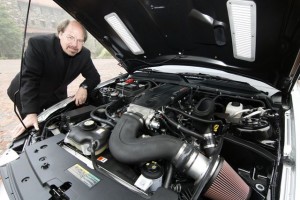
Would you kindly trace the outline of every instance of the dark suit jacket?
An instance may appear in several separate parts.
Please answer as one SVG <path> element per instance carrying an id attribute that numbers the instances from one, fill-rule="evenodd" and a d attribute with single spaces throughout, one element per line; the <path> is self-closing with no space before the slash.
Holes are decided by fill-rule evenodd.
<path id="1" fill-rule="evenodd" d="M 45 108 L 47 108 L 52 105 L 67 97 L 67 87 L 80 73 L 85 79 L 84 83 L 88 85 L 88 88 L 94 88 L 100 81 L 100 77 L 91 59 L 89 50 L 83 47 L 80 53 L 71 58 L 68 66 L 66 72 L 65 71 L 64 56 L 59 39 L 54 33 L 50 35 L 37 36 L 29 39 L 27 48 L 24 56 L 24 60 L 22 70 L 22 76 L 20 94 L 20 98 L 22 106 L 22 114 L 39 113 Z M 19 88 L 19 74 L 17 74 L 8 89 L 8 95 L 13 101 L 14 94 Z"/>

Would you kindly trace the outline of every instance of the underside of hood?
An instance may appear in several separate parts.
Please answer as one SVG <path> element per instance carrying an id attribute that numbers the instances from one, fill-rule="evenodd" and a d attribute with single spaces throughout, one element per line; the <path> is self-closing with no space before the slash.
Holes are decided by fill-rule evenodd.
<path id="1" fill-rule="evenodd" d="M 256 1 L 216 0 L 125 0 L 55 0 L 58 4 L 84 25 L 91 34 L 119 60 L 122 65 L 129 73 L 141 68 L 165 64 L 198 66 L 211 68 L 241 75 L 265 82 L 284 92 L 289 92 L 299 74 L 298 68 L 300 61 L 299 55 L 300 37 L 300 1 L 292 0 L 283 1 L 279 0 Z M 255 26 L 250 36 L 253 38 L 252 57 L 248 59 L 241 59 L 235 55 L 235 43 L 234 38 L 237 30 L 233 30 L 235 19 L 241 19 L 245 14 L 242 7 L 237 7 L 237 12 L 232 11 L 231 4 L 237 3 L 242 5 L 247 4 L 254 10 L 250 17 Z M 120 19 L 137 42 L 142 50 L 138 53 L 134 53 L 109 24 L 105 17 L 112 15 L 112 13 Z M 242 21 L 242 25 L 247 25 L 247 21 Z"/>

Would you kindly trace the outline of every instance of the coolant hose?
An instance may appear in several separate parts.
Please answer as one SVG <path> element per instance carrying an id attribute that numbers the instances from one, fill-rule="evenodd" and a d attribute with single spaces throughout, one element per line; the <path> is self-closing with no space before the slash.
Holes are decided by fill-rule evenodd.
<path id="1" fill-rule="evenodd" d="M 94 120 L 98 122 L 106 124 L 113 128 L 115 125 L 115 123 L 110 121 L 97 116 L 95 113 L 96 113 L 98 109 L 103 108 L 107 109 L 105 108 L 111 104 L 112 103 L 107 103 L 109 104 L 105 104 L 100 106 L 95 109 L 90 113 L 90 117 Z"/>
<path id="2" fill-rule="evenodd" d="M 101 118 L 95 115 L 95 113 L 99 107 L 98 108 L 94 110 L 90 113 L 90 117 L 96 121 L 102 123 L 104 123 L 108 125 L 113 128 L 115 126 L 114 122 L 112 122 L 108 120 Z"/>
<path id="3" fill-rule="evenodd" d="M 177 128 L 178 130 L 182 131 L 182 132 L 194 137 L 202 140 L 205 140 L 205 137 L 204 136 L 197 133 L 193 131 L 188 129 L 181 125 L 177 123 L 168 117 L 163 113 L 160 114 L 164 117 L 164 119 L 173 126 Z"/>
<path id="4" fill-rule="evenodd" d="M 197 121 L 210 124 L 217 123 L 222 125 L 224 123 L 220 120 L 213 120 L 205 119 L 193 116 L 194 115 L 190 115 L 181 110 L 171 107 L 167 106 L 164 108 L 170 110 L 177 112 L 178 112 L 183 115 Z"/>

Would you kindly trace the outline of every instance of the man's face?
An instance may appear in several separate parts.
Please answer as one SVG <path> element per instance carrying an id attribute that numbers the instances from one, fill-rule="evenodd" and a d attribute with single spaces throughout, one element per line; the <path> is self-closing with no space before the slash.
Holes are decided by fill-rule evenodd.
<path id="1" fill-rule="evenodd" d="M 70 56 L 74 56 L 81 51 L 82 47 L 84 43 L 84 34 L 81 25 L 77 22 L 72 21 L 69 24 L 65 29 L 65 31 L 59 33 L 60 43 L 64 52 Z"/>

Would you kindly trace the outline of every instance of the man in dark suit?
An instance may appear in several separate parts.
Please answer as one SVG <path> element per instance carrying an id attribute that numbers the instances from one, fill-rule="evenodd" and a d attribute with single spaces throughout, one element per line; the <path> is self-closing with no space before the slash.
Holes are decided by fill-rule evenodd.
<path id="1" fill-rule="evenodd" d="M 74 97 L 74 101 L 77 106 L 86 102 L 88 90 L 93 89 L 100 81 L 100 77 L 90 57 L 90 51 L 82 46 L 87 38 L 87 33 L 84 27 L 78 22 L 74 20 L 66 20 L 57 27 L 57 34 L 45 35 L 33 37 L 29 39 L 27 48 L 25 54 L 21 74 L 22 72 L 21 85 L 20 82 L 20 74 L 16 75 L 8 89 L 8 95 L 12 100 L 16 99 L 16 103 L 20 114 L 26 127 L 34 126 L 35 129 L 38 130 L 38 123 L 37 116 L 40 112 L 67 97 L 67 87 L 80 73 L 86 79 L 81 83 L 79 88 Z M 15 137 L 24 132 L 25 128 L 20 124 L 14 131 Z"/>

